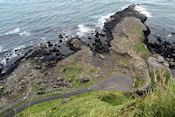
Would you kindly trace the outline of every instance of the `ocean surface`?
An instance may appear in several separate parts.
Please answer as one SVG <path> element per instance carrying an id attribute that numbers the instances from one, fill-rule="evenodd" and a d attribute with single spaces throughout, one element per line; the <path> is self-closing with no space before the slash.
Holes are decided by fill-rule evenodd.
<path id="1" fill-rule="evenodd" d="M 74 35 L 83 36 L 96 30 L 103 28 L 103 24 L 110 15 L 125 8 L 130 4 L 139 3 L 136 9 L 148 17 L 147 24 L 151 28 L 152 33 L 161 35 L 165 36 L 165 39 L 173 40 L 174 38 L 173 32 L 175 32 L 175 0 L 114 0 L 0 0 L 0 63 L 7 64 L 7 57 L 11 60 L 20 56 L 24 51 L 48 40 L 58 40 L 58 34 L 64 34 L 68 36 Z M 151 40 L 154 41 L 154 39 Z"/>

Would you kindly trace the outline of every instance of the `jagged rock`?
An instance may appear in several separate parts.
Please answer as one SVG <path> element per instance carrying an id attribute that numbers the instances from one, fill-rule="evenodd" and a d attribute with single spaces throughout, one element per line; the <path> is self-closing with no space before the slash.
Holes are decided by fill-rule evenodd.
<path id="1" fill-rule="evenodd" d="M 83 83 L 85 83 L 89 81 L 90 79 L 87 77 L 82 77 L 81 79 L 80 77 L 80 82 Z"/>

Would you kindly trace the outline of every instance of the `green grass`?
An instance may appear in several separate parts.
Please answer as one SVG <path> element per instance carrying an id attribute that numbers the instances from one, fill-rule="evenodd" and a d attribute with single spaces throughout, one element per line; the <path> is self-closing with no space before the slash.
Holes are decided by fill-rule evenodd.
<path id="1" fill-rule="evenodd" d="M 7 88 L 6 86 L 3 86 L 3 90 L 1 91 L 0 92 L 0 98 L 2 94 L 3 95 Z"/>
<path id="2" fill-rule="evenodd" d="M 175 113 L 175 82 L 171 77 L 168 71 L 164 69 L 159 71 L 157 71 L 154 73 L 153 82 L 153 88 L 152 93 L 151 91 L 149 95 L 146 95 L 141 97 L 137 97 L 134 103 L 130 106 L 125 107 L 121 113 L 120 114 L 121 116 L 126 115 L 128 115 L 132 117 L 174 117 Z"/>
<path id="3" fill-rule="evenodd" d="M 93 92 L 75 96 L 70 98 L 70 101 L 66 103 L 62 103 L 63 99 L 46 102 L 35 105 L 22 112 L 15 117 L 42 117 L 40 116 L 49 117 L 64 117 L 62 116 L 70 117 L 74 116 L 75 117 L 80 117 L 78 116 L 85 117 L 90 117 L 88 116 L 94 117 L 104 115 L 107 117 L 115 116 L 117 111 L 123 107 L 128 101 L 129 103 L 130 98 L 124 93 L 116 91 L 101 91 L 97 92 Z"/>
<path id="4" fill-rule="evenodd" d="M 147 60 L 147 59 L 150 55 L 148 48 L 146 47 L 143 41 L 144 41 L 144 35 L 142 27 L 138 27 L 137 26 L 136 31 L 138 35 L 138 38 L 136 42 L 135 49 L 138 54 L 143 58 L 146 60 Z"/>
<path id="5" fill-rule="evenodd" d="M 133 89 L 135 89 L 139 88 L 139 87 L 144 85 L 145 81 L 141 80 L 137 78 L 136 77 L 135 85 L 134 83 Z"/>
<path id="6" fill-rule="evenodd" d="M 81 74 L 82 70 L 81 68 L 68 67 L 63 70 L 64 74 L 70 73 L 74 73 Z"/>

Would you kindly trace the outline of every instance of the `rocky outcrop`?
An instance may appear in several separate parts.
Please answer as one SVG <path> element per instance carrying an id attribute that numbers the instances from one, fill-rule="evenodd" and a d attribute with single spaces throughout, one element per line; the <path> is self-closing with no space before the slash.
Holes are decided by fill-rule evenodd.
<path id="1" fill-rule="evenodd" d="M 122 11 L 118 12 L 111 16 L 109 21 L 105 23 L 104 28 L 105 33 L 106 31 L 106 35 L 108 39 L 108 43 L 109 42 L 113 39 L 112 31 L 118 23 L 119 23 L 126 17 L 131 17 L 129 16 L 134 17 L 140 19 L 143 24 L 146 20 L 148 18 L 144 15 L 139 13 L 139 12 L 135 10 L 135 5 L 130 5 L 130 6 Z M 148 32 L 149 35 L 149 30 L 147 30 Z"/>
<path id="2" fill-rule="evenodd" d="M 111 20 L 109 21 L 105 24 L 105 29 L 103 30 L 107 31 L 107 37 L 110 41 L 110 53 L 114 54 L 131 56 L 129 61 L 128 59 L 127 65 L 129 68 L 128 70 L 132 77 L 143 81 L 144 83 L 145 84 L 137 88 L 138 89 L 133 92 L 139 93 L 137 94 L 141 95 L 149 91 L 151 87 L 151 79 L 149 74 L 148 67 L 146 63 L 147 59 L 146 57 L 149 56 L 149 52 L 145 44 L 144 43 L 145 40 L 147 40 L 146 35 L 150 34 L 149 33 L 149 30 L 145 24 L 144 23 L 145 19 L 147 18 L 143 15 L 134 10 L 135 5 L 132 5 L 127 8 L 126 9 L 111 16 Z"/>

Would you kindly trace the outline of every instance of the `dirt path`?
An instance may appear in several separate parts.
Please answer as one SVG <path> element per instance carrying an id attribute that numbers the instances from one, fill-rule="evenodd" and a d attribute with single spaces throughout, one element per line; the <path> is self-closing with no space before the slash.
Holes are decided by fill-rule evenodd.
<path id="1" fill-rule="evenodd" d="M 106 91 L 116 91 L 114 90 L 123 91 L 130 91 L 132 87 L 134 82 L 133 82 L 132 78 L 131 78 L 124 74 L 120 73 L 121 74 L 118 74 L 103 80 L 98 82 L 98 83 L 85 89 L 64 94 L 60 95 L 58 95 L 47 97 L 42 98 L 33 100 L 31 102 L 27 102 L 22 104 L 18 106 L 14 109 L 10 111 L 9 111 L 7 115 L 4 116 L 6 117 L 12 117 L 26 109 L 30 106 L 43 102 L 45 102 L 57 99 L 70 97 L 89 92 L 97 91 L 101 90 Z"/>

